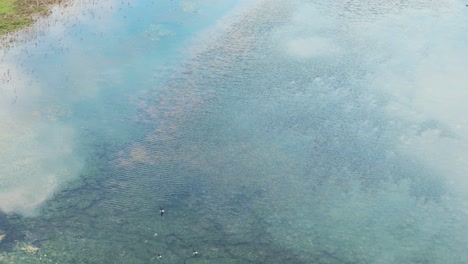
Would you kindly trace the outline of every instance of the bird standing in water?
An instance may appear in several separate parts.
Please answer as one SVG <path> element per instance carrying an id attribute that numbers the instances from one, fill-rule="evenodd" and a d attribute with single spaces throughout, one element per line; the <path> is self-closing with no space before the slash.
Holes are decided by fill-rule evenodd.
<path id="1" fill-rule="evenodd" d="M 160 210 L 159 210 L 161 217 L 162 217 L 165 211 L 164 208 L 163 209 L 160 205 Z"/>

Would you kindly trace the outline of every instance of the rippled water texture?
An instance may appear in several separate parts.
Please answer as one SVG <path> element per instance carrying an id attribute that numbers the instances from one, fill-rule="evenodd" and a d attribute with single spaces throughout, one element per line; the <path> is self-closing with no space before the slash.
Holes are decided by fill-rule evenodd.
<path id="1" fill-rule="evenodd" d="M 364 1 L 276 0 L 238 1 L 193 0 L 173 1 L 88 1 L 57 7 L 49 18 L 40 20 L 33 28 L 17 33 L 12 41 L 4 40 L 0 58 L 0 263 L 442 263 L 465 263 L 468 258 L 468 121 L 467 117 L 468 83 L 468 8 L 459 0 Z"/>

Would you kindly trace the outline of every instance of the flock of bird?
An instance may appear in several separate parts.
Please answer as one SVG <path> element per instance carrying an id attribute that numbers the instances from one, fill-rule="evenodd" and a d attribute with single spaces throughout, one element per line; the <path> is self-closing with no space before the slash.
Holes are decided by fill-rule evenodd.
<path id="1" fill-rule="evenodd" d="M 163 217 L 165 212 L 165 209 L 164 208 L 160 206 L 159 208 L 160 216 Z M 191 257 L 197 257 L 199 254 L 199 252 L 194 249 L 192 249 L 192 255 Z M 162 255 L 159 253 L 157 253 L 156 259 L 162 259 Z M 184 259 L 184 264 L 186 264 L 188 259 L 190 259 L 190 256 L 189 258 Z"/>

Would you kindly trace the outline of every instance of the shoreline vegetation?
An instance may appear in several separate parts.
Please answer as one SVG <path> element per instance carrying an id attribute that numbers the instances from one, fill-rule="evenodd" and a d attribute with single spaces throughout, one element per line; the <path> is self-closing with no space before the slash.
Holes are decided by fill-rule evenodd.
<path id="1" fill-rule="evenodd" d="M 0 0 L 0 36 L 4 36 L 10 33 L 29 26 L 34 23 L 37 18 L 46 16 L 50 14 L 50 9 L 52 5 L 61 4 L 67 0 Z"/>

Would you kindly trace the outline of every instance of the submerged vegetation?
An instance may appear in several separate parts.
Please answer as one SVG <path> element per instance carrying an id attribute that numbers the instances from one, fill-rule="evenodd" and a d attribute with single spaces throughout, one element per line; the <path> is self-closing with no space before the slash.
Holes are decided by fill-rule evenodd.
<path id="1" fill-rule="evenodd" d="M 62 0 L 2 0 L 0 3 L 0 34 L 5 34 L 19 29 L 27 26 L 34 22 L 35 17 L 44 16 L 48 14 L 50 5 L 54 4 L 58 4 L 64 1 Z"/>

